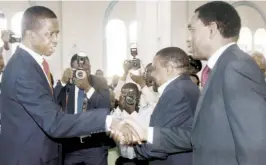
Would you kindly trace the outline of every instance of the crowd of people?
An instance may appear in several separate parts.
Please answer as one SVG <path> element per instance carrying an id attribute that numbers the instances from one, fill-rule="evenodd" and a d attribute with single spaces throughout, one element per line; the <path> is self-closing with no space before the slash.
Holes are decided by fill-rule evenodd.
<path id="1" fill-rule="evenodd" d="M 189 22 L 188 27 L 191 36 L 188 40 L 189 55 L 179 47 L 167 47 L 157 51 L 153 59 L 145 68 L 143 73 L 138 74 L 131 68 L 124 64 L 124 73 L 122 77 L 115 76 L 109 86 L 102 70 L 97 70 L 94 76 L 91 72 L 90 58 L 83 52 L 76 53 L 72 56 L 69 67 L 65 69 L 62 77 L 59 81 L 54 81 L 47 62 L 43 57 L 52 55 L 58 42 L 59 22 L 54 12 L 44 6 L 36 6 L 30 7 L 24 12 L 22 20 L 22 40 L 12 57 L 5 67 L 3 56 L 0 56 L 1 89 L 0 98 L 1 121 L 0 148 L 0 165 L 107 165 L 108 148 L 118 147 L 120 155 L 116 161 L 116 165 L 252 165 L 264 165 L 266 150 L 266 85 L 265 81 L 266 61 L 263 54 L 255 51 L 249 55 L 241 50 L 236 43 L 241 27 L 241 20 L 235 8 L 225 1 L 211 1 L 197 8 Z M 201 59 L 207 61 L 207 65 L 202 69 Z M 200 79 L 197 75 L 202 70 Z"/>

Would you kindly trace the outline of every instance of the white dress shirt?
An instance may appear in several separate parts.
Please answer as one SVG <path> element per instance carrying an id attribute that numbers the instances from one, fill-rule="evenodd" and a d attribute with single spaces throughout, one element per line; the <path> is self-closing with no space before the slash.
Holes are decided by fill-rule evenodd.
<path id="1" fill-rule="evenodd" d="M 140 105 L 140 109 L 145 109 L 146 106 L 150 106 L 155 107 L 159 99 L 159 95 L 158 93 L 153 91 L 152 87 L 149 87 L 149 88 L 146 86 L 141 89 L 141 87 L 137 84 L 134 82 L 132 82 L 134 80 L 128 81 L 119 80 L 118 83 L 118 84 L 114 90 L 115 96 L 115 97 L 118 101 L 121 94 L 121 89 L 125 83 L 127 83 L 131 82 L 135 84 L 138 86 L 139 90 L 141 90 L 142 94 L 141 92 Z"/>
<path id="2" fill-rule="evenodd" d="M 207 63 L 208 67 L 211 69 L 213 69 L 216 63 L 219 58 L 227 48 L 236 43 L 232 42 L 228 44 L 223 46 L 216 51 L 209 59 Z"/>
<path id="3" fill-rule="evenodd" d="M 77 114 L 78 112 L 77 107 L 78 107 L 77 103 L 78 105 L 78 95 L 79 89 L 76 85 L 75 88 L 75 102 L 74 109 L 75 107 L 74 112 L 74 114 Z M 90 89 L 86 94 L 87 99 L 90 99 L 93 94 L 94 94 L 95 90 L 92 86 Z M 66 84 L 62 82 L 61 81 L 62 86 L 65 86 Z M 85 94 L 85 91 L 84 92 Z"/>
<path id="4" fill-rule="evenodd" d="M 113 116 L 113 117 L 122 119 L 123 120 L 129 117 L 131 117 L 135 119 L 140 125 L 144 127 L 148 127 L 149 125 L 151 115 L 153 111 L 153 108 L 148 106 L 144 108 L 146 109 L 141 110 L 138 114 L 136 111 L 131 114 L 129 114 L 125 111 L 121 111 L 119 108 L 119 107 L 114 110 L 112 114 Z M 117 144 L 118 147 L 121 155 L 122 157 L 130 159 L 134 159 L 136 156 L 134 149 L 132 146 L 125 145 L 119 144 Z"/>

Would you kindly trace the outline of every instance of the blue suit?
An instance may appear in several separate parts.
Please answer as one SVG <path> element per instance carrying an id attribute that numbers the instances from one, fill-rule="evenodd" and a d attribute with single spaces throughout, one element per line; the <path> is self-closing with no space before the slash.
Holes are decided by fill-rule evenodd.
<path id="1" fill-rule="evenodd" d="M 105 122 L 109 109 L 97 109 L 97 111 L 90 111 L 85 113 L 74 115 L 70 115 L 60 111 L 61 107 L 56 104 L 43 70 L 33 57 L 26 51 L 18 47 L 16 51 L 5 68 L 2 79 L 2 86 L 1 101 L 5 104 L 0 104 L 0 108 L 2 112 L 2 118 L 1 122 L 2 126 L 2 132 L 0 136 L 0 165 L 59 165 L 58 155 L 58 144 L 55 140 L 55 138 L 60 138 L 75 137 L 85 135 L 90 135 L 96 132 L 105 132 Z"/>
<path id="2" fill-rule="evenodd" d="M 81 143 L 79 138 L 64 139 L 63 147 L 62 149 L 64 157 L 66 156 L 65 161 L 65 165 L 72 164 L 76 162 L 84 162 L 89 165 L 107 165 L 107 160 L 108 150 L 107 146 L 111 139 L 104 133 L 102 134 L 96 134 L 89 137 L 83 139 L 85 143 Z M 106 80 L 104 78 L 92 75 L 89 76 L 89 81 L 91 85 L 95 90 L 91 97 L 88 100 L 87 107 L 87 111 L 92 111 L 96 108 L 110 108 L 110 94 Z M 55 88 L 56 99 L 59 105 L 61 105 L 65 112 L 72 114 L 74 113 L 75 101 L 76 103 L 75 96 L 75 86 L 70 84 L 62 87 L 60 80 Z M 68 100 L 66 104 L 66 96 L 68 92 Z"/>
<path id="3" fill-rule="evenodd" d="M 175 127 L 183 128 L 187 130 L 191 130 L 192 125 L 192 121 L 195 111 L 199 95 L 199 90 L 195 83 L 194 84 L 188 75 L 181 75 L 170 83 L 164 90 L 151 116 L 150 123 L 150 127 L 164 127 L 168 128 Z M 192 165 L 192 151 L 176 154 L 169 154 L 162 152 L 156 152 L 152 151 L 153 144 L 147 143 L 143 145 L 139 145 L 134 148 L 137 155 L 138 159 L 148 159 L 150 165 Z M 153 140 L 157 138 L 154 134 Z"/>

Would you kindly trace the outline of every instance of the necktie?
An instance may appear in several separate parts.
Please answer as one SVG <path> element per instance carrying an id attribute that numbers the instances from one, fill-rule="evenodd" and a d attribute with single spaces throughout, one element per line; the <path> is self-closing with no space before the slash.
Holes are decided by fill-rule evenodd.
<path id="1" fill-rule="evenodd" d="M 84 94 L 84 90 L 79 89 L 78 94 L 78 98 L 77 102 L 78 100 L 77 113 L 79 113 L 83 111 L 82 107 L 83 107 Z"/>
<path id="2" fill-rule="evenodd" d="M 201 79 L 201 86 L 204 87 L 205 86 L 208 79 L 209 74 L 211 70 L 208 66 L 209 65 L 206 65 L 203 70 L 202 72 Z"/>
<path id="3" fill-rule="evenodd" d="M 49 65 L 45 59 L 43 59 L 43 63 L 42 63 L 44 71 L 49 81 L 49 84 L 52 92 L 53 94 L 53 89 L 51 81 L 51 76 L 49 68 Z"/>

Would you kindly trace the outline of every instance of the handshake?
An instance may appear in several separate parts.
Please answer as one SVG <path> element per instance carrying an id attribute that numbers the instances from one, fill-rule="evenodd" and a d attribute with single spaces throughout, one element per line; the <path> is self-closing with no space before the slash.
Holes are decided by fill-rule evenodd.
<path id="1" fill-rule="evenodd" d="M 110 137 L 114 139 L 117 142 L 121 144 L 126 145 L 142 144 L 143 142 L 147 141 L 148 133 L 148 127 L 146 127 L 146 128 L 140 125 L 134 118 L 130 117 L 120 120 L 113 118 L 113 120 L 110 129 Z"/>

